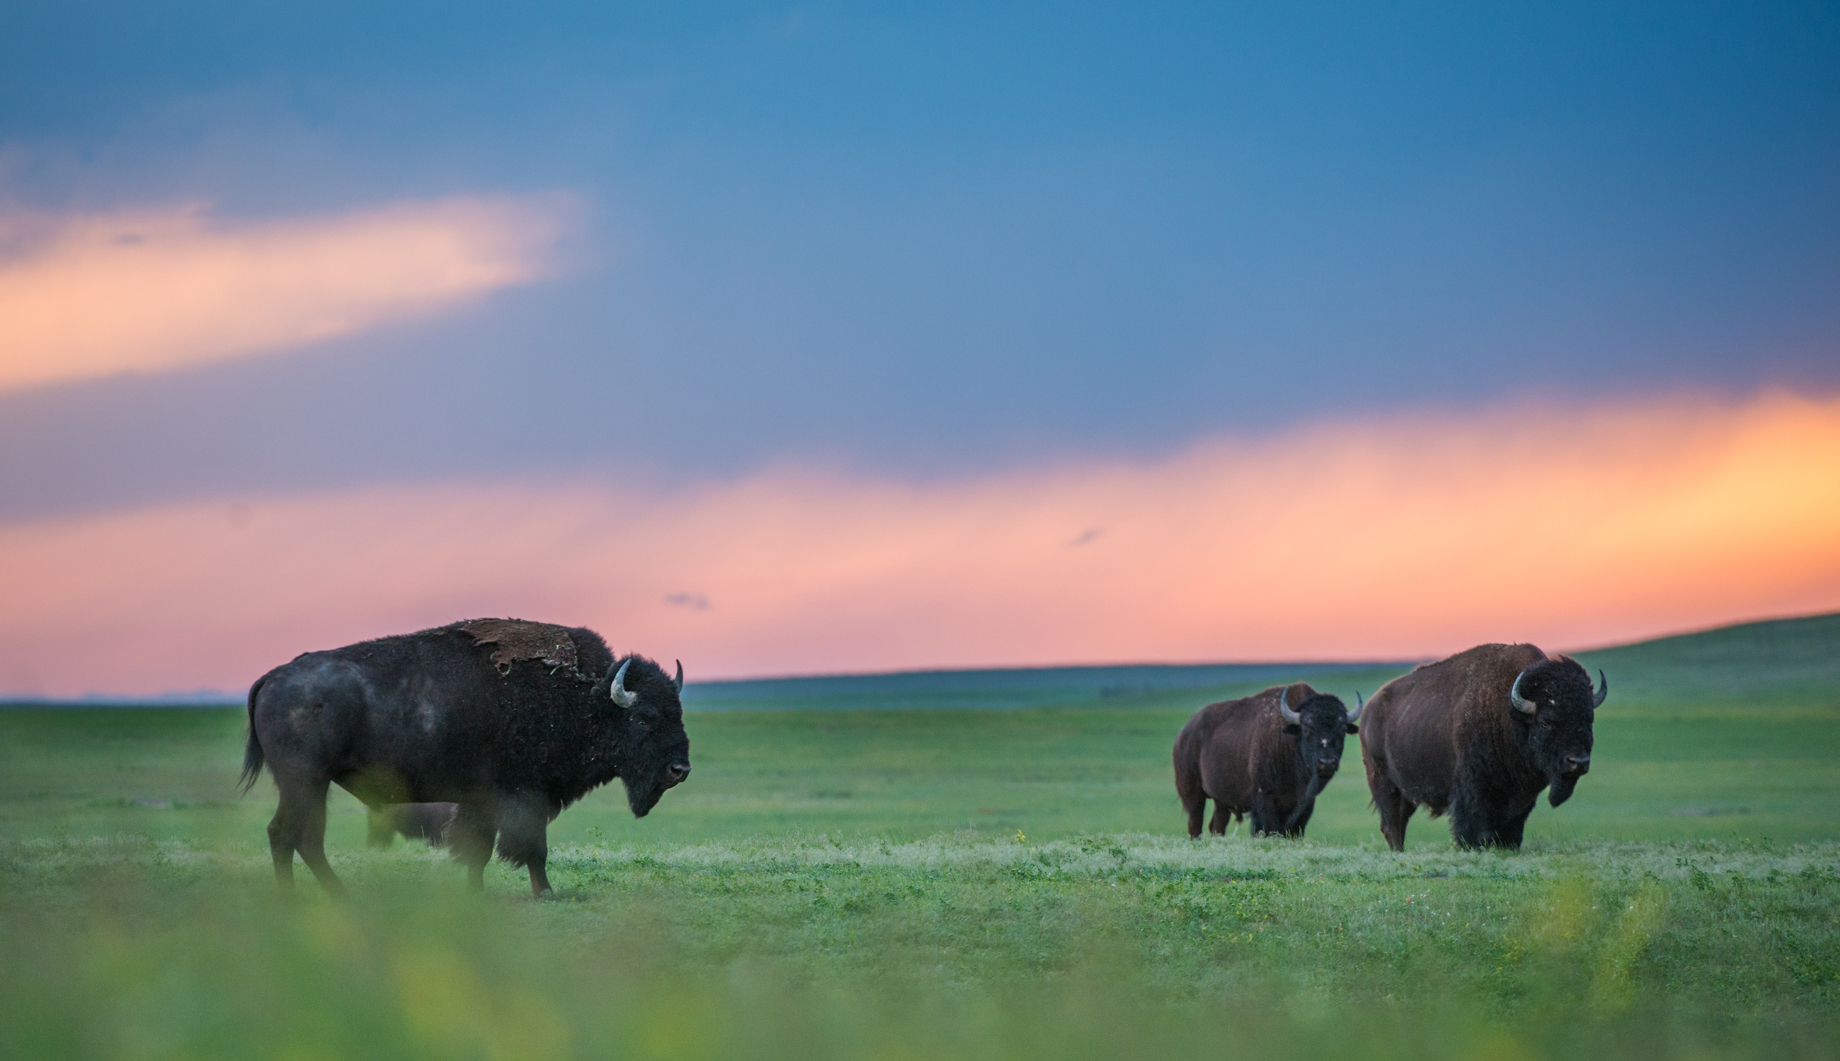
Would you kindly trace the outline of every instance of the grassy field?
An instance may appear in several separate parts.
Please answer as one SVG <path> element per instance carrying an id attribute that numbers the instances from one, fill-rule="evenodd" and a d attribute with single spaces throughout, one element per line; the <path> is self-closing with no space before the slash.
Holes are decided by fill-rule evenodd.
<path id="1" fill-rule="evenodd" d="M 1344 772 L 1325 792 L 1307 842 L 1183 838 L 1167 762 L 1173 733 L 1197 706 L 1294 676 L 1247 668 L 1153 668 L 912 676 L 701 687 L 687 697 L 696 776 L 643 821 L 632 820 L 616 791 L 594 794 L 551 827 L 558 902 L 529 902 L 513 872 L 494 867 L 485 899 L 467 895 L 458 870 L 420 844 L 366 853 L 362 808 L 335 796 L 328 848 L 356 898 L 338 907 L 309 887 L 292 906 L 275 900 L 263 840 L 273 787 L 237 799 L 243 713 L 224 709 L 14 709 L 0 718 L 0 1056 L 477 1057 L 1137 1056 L 1166 1049 L 1217 1056 L 1537 1057 L 1614 1051 L 1637 1057 L 1838 1055 L 1840 1040 L 1840 618 L 1745 627 L 1584 655 L 1611 675 L 1592 772 L 1566 807 L 1536 810 L 1521 854 L 1452 852 L 1445 822 L 1416 819 L 1403 856 L 1383 850 L 1351 742 Z M 1403 668 L 1298 668 L 1295 675 L 1350 698 Z"/>

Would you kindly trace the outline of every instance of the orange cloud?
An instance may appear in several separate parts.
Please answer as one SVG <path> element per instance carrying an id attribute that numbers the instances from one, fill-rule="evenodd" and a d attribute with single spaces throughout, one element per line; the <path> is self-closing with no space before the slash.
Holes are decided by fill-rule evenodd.
<path id="1" fill-rule="evenodd" d="M 443 307 L 539 276 L 562 227 L 562 204 L 558 200 L 459 198 L 344 215 L 242 225 L 213 222 L 196 208 L 53 218 L 34 216 L 0 217 L 0 391 L 133 371 L 166 370 L 331 338 Z"/>
<path id="2" fill-rule="evenodd" d="M 1733 406 L 1686 399 L 1600 409 L 1521 408 L 1459 418 L 1418 416 L 1303 429 L 1256 442 L 1216 441 L 1162 463 L 1088 465 L 924 487 L 782 470 L 737 483 L 663 495 L 596 484 L 471 484 L 178 506 L 101 517 L 0 527 L 0 690 L 56 695 L 240 686 L 300 651 L 472 616 L 516 615 L 595 626 L 616 645 L 684 661 L 693 678 L 894 668 L 1111 661 L 1426 657 L 1491 639 L 1573 647 L 1743 618 L 1840 608 L 1840 402 L 1776 395 Z"/>

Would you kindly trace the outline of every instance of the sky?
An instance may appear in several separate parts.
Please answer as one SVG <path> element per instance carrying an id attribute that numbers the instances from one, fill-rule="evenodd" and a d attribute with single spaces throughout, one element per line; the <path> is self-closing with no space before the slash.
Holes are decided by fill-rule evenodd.
<path id="1" fill-rule="evenodd" d="M 0 7 L 0 697 L 236 690 L 299 652 L 476 616 L 506 615 L 593 626 L 618 647 L 684 660 L 690 678 L 1073 663 L 1429 658 L 1492 639 L 1574 648 L 1758 617 L 1840 609 L 1840 7 L 1812 4 L 824 5 L 140 4 L 17 2 Z"/>

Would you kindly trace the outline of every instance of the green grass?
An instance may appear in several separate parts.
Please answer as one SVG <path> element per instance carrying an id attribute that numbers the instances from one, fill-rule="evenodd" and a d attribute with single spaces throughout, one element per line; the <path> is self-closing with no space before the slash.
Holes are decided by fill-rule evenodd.
<path id="1" fill-rule="evenodd" d="M 366 852 L 362 808 L 342 793 L 334 798 L 328 849 L 355 898 L 336 906 L 304 877 L 299 902 L 277 901 L 263 841 L 273 786 L 236 797 L 244 723 L 241 709 L 25 709 L 0 711 L 0 1056 L 141 1057 L 1113 1057 L 1168 1053 L 1268 1057 L 1837 1056 L 1840 1038 L 1840 621 L 1831 616 L 1583 654 L 1611 675 L 1592 772 L 1566 807 L 1536 810 L 1521 854 L 1453 852 L 1445 821 L 1416 819 L 1403 856 L 1381 846 L 1353 746 L 1303 842 L 1184 838 L 1167 759 L 1175 731 L 1201 703 L 1265 686 L 1272 676 L 1215 669 L 1187 688 L 1184 673 L 1049 673 L 1034 687 L 1010 673 L 751 685 L 688 717 L 696 774 L 644 821 L 631 819 L 617 790 L 593 794 L 551 827 L 556 902 L 530 902 L 515 872 L 493 867 L 484 898 L 467 893 L 461 871 L 419 843 Z M 1400 671 L 1395 667 L 1297 673 L 1347 698 Z"/>
<path id="2" fill-rule="evenodd" d="M 1371 847 L 1107 833 L 1044 844 L 950 835 L 905 844 L 812 838 L 558 849 L 559 900 L 534 904 L 501 875 L 484 898 L 467 894 L 450 866 L 420 847 L 337 858 L 357 897 L 342 907 L 312 893 L 292 907 L 276 902 L 261 851 L 134 838 L 0 843 L 0 931 L 9 947 L 0 969 L 0 1055 L 28 1057 L 735 1057 L 1135 1057 L 1152 1048 L 1213 1056 L 1306 1057 L 1328 1048 L 1382 1058 L 1506 1056 L 1831 1056 L 1840 978 L 1840 845 L 1540 843 L 1518 856 L 1436 851 L 1402 858 Z"/>

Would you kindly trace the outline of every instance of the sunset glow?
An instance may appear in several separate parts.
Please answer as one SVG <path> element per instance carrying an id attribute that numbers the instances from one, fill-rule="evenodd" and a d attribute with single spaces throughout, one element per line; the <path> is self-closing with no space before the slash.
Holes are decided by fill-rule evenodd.
<path id="1" fill-rule="evenodd" d="M 61 217 L 0 215 L 0 391 L 132 371 L 166 370 L 335 337 L 440 308 L 539 276 L 560 233 L 562 203 L 542 200 L 464 198 L 405 204 L 355 214 L 240 225 L 215 221 L 196 208 Z"/>
<path id="2" fill-rule="evenodd" d="M 1741 619 L 1840 608 L 1840 402 L 1771 394 L 1736 406 L 1685 398 L 1597 409 L 1499 408 L 1465 418 L 1421 415 L 1302 429 L 1255 441 L 1216 439 L 1167 462 L 1071 466 L 921 487 L 785 469 L 739 481 L 661 495 L 606 482 L 484 482 L 219 501 L 0 527 L 0 694 L 63 695 L 240 687 L 299 652 L 469 617 L 515 616 L 595 626 L 616 646 L 683 660 L 692 678 L 911 668 L 1063 663 L 1427 657 L 1488 640 L 1530 640 L 1552 649 L 1575 648 Z"/>

